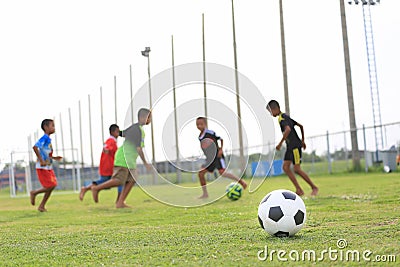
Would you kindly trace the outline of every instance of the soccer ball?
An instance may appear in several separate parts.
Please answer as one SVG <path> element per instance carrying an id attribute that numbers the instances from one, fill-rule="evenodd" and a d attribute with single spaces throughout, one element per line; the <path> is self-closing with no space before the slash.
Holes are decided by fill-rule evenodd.
<path id="1" fill-rule="evenodd" d="M 233 182 L 227 186 L 226 190 L 226 194 L 228 198 L 234 201 L 239 199 L 240 198 L 242 194 L 243 188 L 240 184 Z"/>
<path id="2" fill-rule="evenodd" d="M 303 200 L 298 195 L 291 191 L 282 189 L 280 190 L 276 190 L 269 193 L 263 198 L 259 205 L 258 212 L 258 219 L 261 226 L 267 233 L 279 237 L 285 237 L 292 236 L 298 232 L 304 225 L 306 220 L 306 209 Z"/>

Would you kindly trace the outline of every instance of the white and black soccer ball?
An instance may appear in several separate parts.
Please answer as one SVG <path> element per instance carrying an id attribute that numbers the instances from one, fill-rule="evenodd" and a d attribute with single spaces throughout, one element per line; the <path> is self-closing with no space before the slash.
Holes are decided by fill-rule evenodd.
<path id="1" fill-rule="evenodd" d="M 304 225 L 306 221 L 306 210 L 304 202 L 298 195 L 291 191 L 279 189 L 281 190 L 276 190 L 269 193 L 263 198 L 259 205 L 258 212 L 258 219 L 261 226 L 269 234 L 279 237 L 285 237 L 292 236 L 298 232 Z"/>

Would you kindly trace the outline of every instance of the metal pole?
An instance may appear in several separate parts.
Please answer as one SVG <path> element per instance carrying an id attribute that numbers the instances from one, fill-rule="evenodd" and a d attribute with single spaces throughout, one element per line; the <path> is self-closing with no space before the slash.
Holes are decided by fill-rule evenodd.
<path id="1" fill-rule="evenodd" d="M 235 76 L 236 98 L 237 105 L 238 125 L 239 142 L 240 158 L 240 169 L 244 171 L 245 164 L 244 160 L 243 141 L 242 133 L 241 112 L 240 104 L 239 83 L 238 70 L 237 57 L 237 53 L 236 38 L 235 27 L 234 6 L 234 0 L 231 1 L 232 5 L 232 18 L 233 40 L 234 54 Z"/>
<path id="2" fill-rule="evenodd" d="M 101 130 L 102 144 L 104 141 L 104 124 L 103 107 L 103 91 L 101 86 L 100 88 L 100 107 L 101 111 L 100 109 L 101 119 Z"/>
<path id="3" fill-rule="evenodd" d="M 327 144 L 327 152 L 328 168 L 328 173 L 331 174 L 332 174 L 331 156 L 330 151 L 329 133 L 328 130 L 326 134 Z"/>
<path id="4" fill-rule="evenodd" d="M 177 183 L 181 183 L 180 155 L 179 151 L 178 134 L 178 122 L 177 115 L 176 94 L 175 73 L 174 52 L 174 43 L 173 34 L 171 37 L 172 57 L 172 74 L 173 90 L 173 94 L 174 114 L 175 134 L 176 155 L 176 165 Z"/>
<path id="5" fill-rule="evenodd" d="M 91 163 L 91 176 L 93 175 L 94 169 L 93 149 L 92 135 L 92 131 L 91 114 L 91 106 L 90 95 L 88 95 L 88 102 L 89 120 L 89 131 L 90 145 Z"/>
<path id="6" fill-rule="evenodd" d="M 56 154 L 58 157 L 59 153 L 58 140 L 57 135 L 58 137 L 57 132 L 56 132 L 54 137 L 56 146 Z M 60 165 L 57 161 L 56 163 L 53 163 L 53 167 L 56 167 L 57 165 L 56 172 L 56 176 L 59 177 L 59 173 Z M 55 117 L 53 117 L 53 121 L 55 121 Z M 36 176 L 36 172 L 34 172 L 35 174 Z M 35 139 L 36 141 L 36 138 Z"/>
<path id="7" fill-rule="evenodd" d="M 133 125 L 134 121 L 134 117 L 133 102 L 133 90 L 132 73 L 132 67 L 131 65 L 129 66 L 130 70 L 130 93 L 131 99 L 130 103 L 131 109 L 131 122 Z"/>
<path id="8" fill-rule="evenodd" d="M 62 154 L 63 160 L 62 158 L 63 162 L 64 170 L 64 174 L 65 176 L 66 168 L 65 153 L 64 138 L 62 122 L 62 116 L 60 112 L 60 122 L 61 138 Z"/>
<path id="9" fill-rule="evenodd" d="M 72 176 L 73 190 L 76 191 L 77 191 L 76 181 L 75 170 L 75 158 L 74 151 L 73 136 L 72 123 L 71 110 L 72 109 L 68 108 L 69 117 L 70 135 L 71 146 L 72 160 Z"/>
<path id="10" fill-rule="evenodd" d="M 114 74 L 114 92 L 115 108 L 115 122 L 117 125 L 118 120 L 117 119 L 117 84 L 116 77 Z M 104 142 L 104 140 L 101 141 Z"/>
<path id="11" fill-rule="evenodd" d="M 81 159 L 81 164 L 83 170 L 84 168 L 84 164 L 83 147 L 83 143 L 82 128 L 82 124 L 81 107 L 81 102 L 79 99 L 79 119 L 80 135 L 80 143 Z"/>
<path id="12" fill-rule="evenodd" d="M 287 69 L 286 54 L 285 37 L 284 28 L 283 7 L 282 0 L 279 0 L 280 16 L 280 20 L 281 40 L 281 44 L 282 62 L 283 74 L 284 90 L 285 106 L 285 110 L 286 114 L 290 114 L 289 95 L 288 88 Z"/>
<path id="13" fill-rule="evenodd" d="M 11 152 L 10 169 L 9 181 L 10 189 L 10 195 L 11 197 L 15 197 L 16 196 L 15 191 L 15 177 L 14 170 L 13 153 L 15 152 Z"/>
<path id="14" fill-rule="evenodd" d="M 26 177 L 26 189 L 28 196 L 32 188 L 31 182 L 32 178 L 32 174 L 33 160 L 32 148 L 32 144 L 31 135 L 29 135 L 28 138 L 28 151 L 29 173 L 29 177 Z"/>
<path id="15" fill-rule="evenodd" d="M 205 36 L 204 17 L 204 12 L 202 15 L 202 44 L 203 56 L 203 78 L 204 104 L 205 117 L 208 118 L 207 102 L 207 98 L 206 81 L 206 66 L 205 47 Z"/>
<path id="16" fill-rule="evenodd" d="M 369 169 L 367 158 L 367 156 L 368 152 L 367 154 L 366 135 L 365 130 L 365 126 L 363 123 L 363 131 L 364 151 L 365 167 L 365 172 L 368 173 L 368 167 Z"/>
<path id="17" fill-rule="evenodd" d="M 349 49 L 347 29 L 345 9 L 344 0 L 340 0 L 341 21 L 342 27 L 342 34 L 344 54 L 345 68 L 346 72 L 347 94 L 349 114 L 350 129 L 351 133 L 352 153 L 353 167 L 354 171 L 361 171 L 360 158 L 358 148 L 358 142 L 357 135 L 355 114 L 353 94 L 352 83 L 351 70 Z"/>
<path id="18" fill-rule="evenodd" d="M 149 55 L 147 56 L 148 62 L 148 77 L 149 95 L 150 109 L 152 112 L 152 99 L 151 82 L 150 65 L 150 57 Z M 154 123 L 153 116 L 152 117 L 151 130 L 151 134 L 152 152 L 152 163 L 155 164 L 155 154 L 154 137 L 154 126 L 153 128 Z"/>

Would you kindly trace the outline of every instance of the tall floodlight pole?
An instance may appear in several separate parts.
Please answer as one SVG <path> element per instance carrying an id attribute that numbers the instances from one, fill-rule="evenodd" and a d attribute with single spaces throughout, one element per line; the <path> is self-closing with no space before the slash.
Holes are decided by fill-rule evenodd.
<path id="1" fill-rule="evenodd" d="M 205 47 L 205 37 L 204 16 L 204 12 L 202 15 L 202 43 L 203 61 L 203 82 L 204 100 L 204 110 L 206 119 L 208 116 L 207 103 L 207 99 L 206 80 L 206 66 Z"/>
<path id="2" fill-rule="evenodd" d="M 361 171 L 360 158 L 358 148 L 358 143 L 356 122 L 355 115 L 354 103 L 353 94 L 352 83 L 351 70 L 349 49 L 347 29 L 345 9 L 344 0 L 340 0 L 341 23 L 342 27 L 342 34 L 344 54 L 345 67 L 347 90 L 347 97 L 348 101 L 349 117 L 351 137 L 352 153 L 353 169 L 356 171 Z"/>
<path id="3" fill-rule="evenodd" d="M 362 3 L 363 17 L 365 38 L 367 54 L 369 77 L 371 98 L 373 117 L 374 130 L 375 138 L 376 156 L 376 160 L 379 161 L 379 150 L 383 148 L 384 144 L 384 140 L 381 117 L 380 102 L 378 82 L 377 70 L 375 54 L 375 48 L 373 32 L 372 23 L 372 18 L 371 14 L 370 7 L 380 3 L 380 0 L 363 0 Z M 349 4 L 355 3 L 357 5 L 361 2 L 358 0 L 350 1 L 349 0 Z"/>
<path id="4" fill-rule="evenodd" d="M 279 0 L 280 18 L 280 22 L 281 42 L 281 49 L 282 59 L 283 77 L 284 89 L 285 109 L 286 114 L 290 114 L 289 96 L 288 87 L 287 71 L 286 52 L 285 37 L 284 26 L 283 9 L 283 5 L 282 0 Z"/>
<path id="5" fill-rule="evenodd" d="M 245 167 L 243 141 L 242 132 L 241 111 L 240 104 L 239 83 L 237 57 L 236 35 L 235 28 L 234 6 L 234 0 L 231 0 L 232 14 L 232 19 L 233 41 L 234 54 L 235 76 L 236 98 L 237 105 L 238 125 L 239 146 L 240 154 L 240 167 L 241 171 L 243 171 Z"/>
<path id="6" fill-rule="evenodd" d="M 141 51 L 142 56 L 147 57 L 148 61 L 148 80 L 149 98 L 150 109 L 152 112 L 152 99 L 151 82 L 150 63 L 150 57 L 149 55 L 151 50 L 150 47 L 145 47 L 145 50 Z M 154 131 L 153 124 L 154 126 L 153 119 L 152 118 L 151 129 L 151 133 L 152 151 L 152 160 L 153 166 L 155 163 L 155 155 L 154 136 Z"/>
<path id="7" fill-rule="evenodd" d="M 175 73 L 174 52 L 174 43 L 173 34 L 171 37 L 172 61 L 172 74 L 173 90 L 173 94 L 174 114 L 175 136 L 176 154 L 176 166 L 177 182 L 180 183 L 181 181 L 180 157 L 179 153 L 178 132 L 178 124 L 177 113 L 176 96 L 176 92 Z"/>

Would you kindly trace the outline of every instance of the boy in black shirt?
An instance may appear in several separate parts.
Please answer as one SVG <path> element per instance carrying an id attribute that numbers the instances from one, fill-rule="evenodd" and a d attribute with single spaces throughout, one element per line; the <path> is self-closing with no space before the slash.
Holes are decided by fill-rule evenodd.
<path id="1" fill-rule="evenodd" d="M 291 171 L 290 167 L 293 162 L 294 167 L 294 171 L 299 175 L 311 186 L 312 190 L 311 196 L 316 196 L 319 190 L 306 173 L 302 170 L 300 166 L 301 162 L 302 148 L 306 150 L 306 145 L 304 142 L 304 129 L 302 125 L 289 117 L 290 116 L 282 112 L 281 112 L 279 104 L 276 100 L 272 100 L 267 104 L 267 109 L 271 114 L 272 116 L 277 117 L 278 115 L 278 119 L 283 136 L 280 142 L 276 147 L 277 150 L 280 150 L 282 145 L 285 140 L 287 148 L 284 158 L 283 169 L 296 188 L 296 193 L 300 196 L 304 195 L 304 192 L 297 181 L 295 174 Z M 299 138 L 293 126 L 297 126 L 301 129 L 302 139 Z"/>
<path id="2" fill-rule="evenodd" d="M 224 177 L 229 178 L 236 181 L 241 184 L 244 189 L 246 189 L 247 185 L 243 180 L 233 174 L 226 172 L 226 167 L 222 148 L 223 144 L 223 141 L 214 131 L 207 129 L 207 119 L 204 117 L 198 117 L 196 121 L 196 126 L 200 131 L 199 140 L 201 144 L 201 147 L 206 157 L 206 164 L 204 165 L 202 170 L 200 170 L 198 174 L 203 193 L 199 198 L 208 198 L 208 192 L 206 187 L 206 183 L 205 174 L 208 172 L 213 172 L 216 168 L 220 175 Z M 221 146 L 217 143 L 219 139 Z"/>

